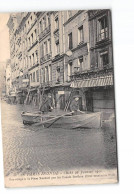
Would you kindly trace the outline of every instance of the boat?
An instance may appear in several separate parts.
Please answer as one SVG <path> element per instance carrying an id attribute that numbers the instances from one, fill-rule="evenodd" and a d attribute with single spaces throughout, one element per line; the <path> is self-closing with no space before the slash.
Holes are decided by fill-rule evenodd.
<path id="1" fill-rule="evenodd" d="M 51 116 L 47 114 L 43 114 L 40 112 L 22 112 L 21 115 L 23 122 L 24 125 L 31 125 L 42 121 L 46 119 L 50 119 L 55 117 L 51 115 Z"/>
<path id="2" fill-rule="evenodd" d="M 23 124 L 38 126 L 48 127 L 59 128 L 66 128 L 70 129 L 81 128 L 100 128 L 101 126 L 101 112 L 90 113 L 82 112 L 78 114 L 69 113 L 65 113 L 61 115 L 56 115 L 52 113 L 49 113 L 43 114 L 39 112 L 36 113 L 24 112 L 21 115 L 23 120 Z"/>

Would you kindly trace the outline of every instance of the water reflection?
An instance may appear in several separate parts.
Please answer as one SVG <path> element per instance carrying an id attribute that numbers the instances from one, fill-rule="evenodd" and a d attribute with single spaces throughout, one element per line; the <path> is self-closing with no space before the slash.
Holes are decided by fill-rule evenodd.
<path id="1" fill-rule="evenodd" d="M 81 168 L 111 168 L 116 167 L 116 146 L 115 135 L 114 131 L 110 131 L 94 129 L 85 130 L 81 129 L 74 130 L 68 129 L 53 129 L 55 128 L 43 129 L 38 127 L 38 129 L 31 126 L 24 126 L 22 122 L 21 116 L 21 112 L 25 110 L 30 108 L 19 105 L 12 105 L 2 102 L 2 121 L 3 143 L 4 158 L 5 176 L 32 173 L 38 173 L 46 171 L 63 170 Z"/>

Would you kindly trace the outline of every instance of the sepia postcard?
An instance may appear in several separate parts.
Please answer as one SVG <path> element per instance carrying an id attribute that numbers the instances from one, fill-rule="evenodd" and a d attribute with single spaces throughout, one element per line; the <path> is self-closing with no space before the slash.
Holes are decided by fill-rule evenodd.
<path id="1" fill-rule="evenodd" d="M 100 9 L 98 10 L 80 10 L 58 11 L 30 12 L 8 13 L 0 13 L 0 67 L 1 115 L 4 169 L 5 187 L 19 187 L 34 186 L 57 185 L 92 184 L 118 183 L 117 141 L 116 130 L 114 81 L 113 49 L 112 36 L 112 17 L 111 10 L 107 9 Z"/>

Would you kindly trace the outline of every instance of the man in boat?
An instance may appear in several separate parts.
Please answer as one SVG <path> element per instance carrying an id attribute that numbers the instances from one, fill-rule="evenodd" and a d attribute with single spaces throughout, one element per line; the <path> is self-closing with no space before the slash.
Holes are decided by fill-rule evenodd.
<path id="1" fill-rule="evenodd" d="M 39 110 L 43 113 L 47 112 L 51 112 L 53 109 L 52 103 L 52 99 L 51 94 L 48 94 L 48 96 L 43 96 L 42 99 L 41 104 Z"/>
<path id="2" fill-rule="evenodd" d="M 80 114 L 81 111 L 79 109 L 79 97 L 75 97 L 72 101 L 70 105 L 70 109 L 73 114 Z"/>

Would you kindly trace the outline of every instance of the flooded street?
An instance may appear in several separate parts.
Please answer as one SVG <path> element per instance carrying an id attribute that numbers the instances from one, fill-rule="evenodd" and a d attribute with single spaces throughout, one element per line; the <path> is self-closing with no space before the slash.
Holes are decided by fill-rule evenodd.
<path id="1" fill-rule="evenodd" d="M 65 170 L 81 168 L 116 168 L 116 143 L 114 130 L 112 131 L 99 129 L 91 129 L 87 130 L 81 129 L 77 129 L 73 130 L 69 129 L 64 130 L 64 124 L 62 129 L 47 128 L 49 129 L 32 128 L 32 126 L 24 126 L 22 122 L 21 116 L 21 112 L 26 110 L 30 110 L 29 106 L 19 105 L 12 105 L 2 102 L 2 128 L 3 140 L 4 162 L 5 176 L 15 175 L 36 174 L 46 171 Z"/>

